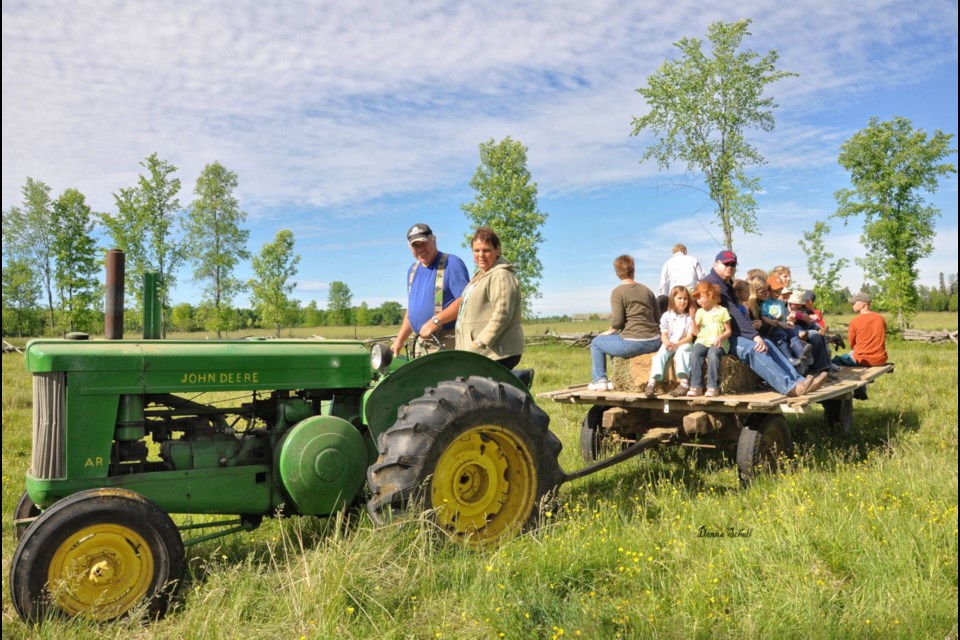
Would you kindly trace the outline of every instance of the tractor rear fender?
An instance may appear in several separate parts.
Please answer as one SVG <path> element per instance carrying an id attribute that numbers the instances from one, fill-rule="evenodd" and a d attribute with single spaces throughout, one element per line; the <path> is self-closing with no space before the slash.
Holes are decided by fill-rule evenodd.
<path id="1" fill-rule="evenodd" d="M 529 389 L 505 367 L 484 356 L 467 351 L 447 350 L 437 352 L 412 360 L 384 378 L 367 395 L 364 408 L 365 420 L 375 444 L 381 434 L 391 427 L 397 420 L 399 408 L 422 395 L 428 387 L 434 387 L 441 381 L 470 376 L 481 376 L 509 384 L 530 395 Z"/>

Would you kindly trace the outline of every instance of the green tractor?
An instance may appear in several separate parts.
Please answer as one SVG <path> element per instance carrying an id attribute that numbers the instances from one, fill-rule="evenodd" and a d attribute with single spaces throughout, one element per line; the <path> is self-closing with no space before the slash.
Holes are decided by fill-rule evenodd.
<path id="1" fill-rule="evenodd" d="M 375 524 L 410 510 L 424 509 L 449 536 L 472 546 L 490 545 L 521 530 L 535 519 L 542 500 L 565 478 L 557 460 L 562 444 L 548 429 L 549 417 L 535 404 L 527 386 L 508 370 L 480 355 L 448 350 L 406 362 L 385 358 L 390 352 L 376 344 L 372 352 L 357 341 L 277 340 L 215 341 L 41 340 L 28 343 L 25 364 L 33 376 L 33 446 L 31 464 L 15 516 L 16 547 L 10 573 L 12 603 L 23 620 L 34 621 L 57 614 L 110 621 L 146 600 L 151 615 L 162 615 L 185 570 L 184 546 L 257 526 L 262 518 L 276 513 L 327 516 L 364 501 Z M 221 514 L 229 518 L 178 525 L 169 514 Z"/>

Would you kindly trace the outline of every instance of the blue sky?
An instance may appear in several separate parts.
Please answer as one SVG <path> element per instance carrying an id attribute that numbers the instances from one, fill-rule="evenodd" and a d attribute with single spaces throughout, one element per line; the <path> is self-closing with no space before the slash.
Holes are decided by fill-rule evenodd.
<path id="1" fill-rule="evenodd" d="M 761 235 L 734 238 L 743 267 L 789 264 L 801 285 L 811 283 L 797 239 L 836 209 L 832 193 L 849 184 L 836 159 L 840 144 L 873 117 L 905 116 L 920 128 L 957 134 L 958 3 L 947 1 L 790 2 L 440 2 L 250 2 L 245 0 L 153 3 L 94 1 L 3 1 L 2 207 L 20 203 L 20 190 L 28 176 L 50 184 L 55 195 L 72 186 L 83 192 L 96 211 L 114 211 L 113 193 L 136 182 L 142 160 L 153 152 L 178 167 L 186 207 L 202 167 L 215 160 L 238 173 L 240 206 L 247 212 L 253 253 L 282 228 L 292 229 L 301 258 L 296 297 L 325 304 L 329 282 L 341 279 L 352 288 L 355 303 L 403 300 L 410 257 L 403 234 L 414 221 L 432 224 L 441 248 L 471 259 L 460 243 L 469 226 L 459 206 L 473 198 L 468 184 L 478 162 L 478 143 L 510 136 L 528 146 L 528 166 L 539 187 L 540 209 L 549 214 L 541 250 L 543 298 L 533 304 L 539 314 L 605 311 L 615 279 L 611 263 L 622 252 L 637 258 L 637 279 L 653 286 L 674 242 L 683 242 L 708 267 L 719 248 L 712 206 L 701 193 L 674 185 L 699 178 L 664 172 L 639 160 L 650 137 L 630 137 L 631 118 L 646 112 L 637 89 L 675 49 L 671 44 L 683 36 L 703 37 L 711 21 L 753 18 L 748 48 L 780 52 L 780 68 L 801 74 L 771 86 L 778 105 L 776 130 L 752 138 L 769 163 L 754 170 L 764 186 L 758 198 Z M 957 178 L 952 175 L 929 200 L 942 210 L 934 254 L 922 262 L 921 283 L 935 284 L 939 272 L 957 273 Z M 861 256 L 860 226 L 832 221 L 831 248 L 837 256 Z M 185 267 L 174 300 L 196 302 L 200 296 Z M 854 265 L 844 273 L 844 284 L 857 289 L 864 277 Z"/>

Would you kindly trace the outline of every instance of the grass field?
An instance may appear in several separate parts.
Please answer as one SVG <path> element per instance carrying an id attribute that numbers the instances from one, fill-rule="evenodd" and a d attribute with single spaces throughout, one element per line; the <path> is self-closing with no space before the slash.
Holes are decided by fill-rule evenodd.
<path id="1" fill-rule="evenodd" d="M 352 511 L 330 519 L 305 518 L 271 519 L 257 530 L 187 548 L 188 578 L 175 609 L 162 621 L 125 620 L 110 624 L 52 621 L 33 629 L 21 624 L 10 604 L 8 577 L 14 546 L 9 525 L 3 528 L 3 637 L 17 638 L 517 638 L 957 638 L 958 348 L 889 340 L 888 347 L 897 370 L 870 387 L 870 400 L 856 403 L 854 437 L 845 441 L 833 439 L 822 426 L 820 410 L 788 418 L 798 446 L 788 470 L 741 490 L 734 465 L 720 457 L 671 449 L 651 452 L 563 488 L 557 507 L 539 529 L 489 551 L 475 552 L 435 541 L 422 521 L 374 530 L 365 514 Z M 9 524 L 29 461 L 31 392 L 20 354 L 3 354 L 3 519 Z M 535 393 L 589 380 L 589 354 L 583 349 L 551 344 L 528 349 L 523 364 L 537 369 Z M 585 407 L 544 405 L 564 446 L 560 461 L 567 472 L 580 467 L 578 434 Z M 957 329 L 957 316 L 930 314 L 915 326 Z M 560 333 L 601 328 L 578 323 L 548 327 Z M 732 528 L 743 536 L 703 537 L 700 532 L 727 532 Z M 532 325 L 527 333 L 542 332 L 546 325 Z"/>

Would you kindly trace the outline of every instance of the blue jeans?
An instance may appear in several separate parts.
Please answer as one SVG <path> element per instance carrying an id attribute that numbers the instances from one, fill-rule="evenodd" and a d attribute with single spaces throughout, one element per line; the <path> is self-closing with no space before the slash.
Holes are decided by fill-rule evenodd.
<path id="1" fill-rule="evenodd" d="M 772 327 L 769 332 L 768 338 L 778 345 L 786 348 L 790 352 L 788 353 L 782 348 L 780 350 L 789 356 L 791 352 L 793 358 L 800 358 L 804 350 L 804 343 L 799 337 L 798 331 L 794 328 L 784 329 L 777 327 Z"/>
<path id="2" fill-rule="evenodd" d="M 661 345 L 661 340 L 659 336 L 654 338 L 637 340 L 622 338 L 619 333 L 609 335 L 600 335 L 594 338 L 591 343 L 592 375 L 593 383 L 606 378 L 606 355 L 622 357 L 627 358 L 657 351 Z"/>
<path id="3" fill-rule="evenodd" d="M 755 342 L 738 335 L 732 342 L 736 356 L 742 361 L 746 362 L 751 369 L 771 387 L 781 394 L 785 395 L 797 385 L 804 378 L 798 374 L 787 358 L 768 340 L 764 340 L 768 350 L 764 353 L 754 351 Z"/>
<path id="4" fill-rule="evenodd" d="M 812 351 L 813 361 L 810 367 L 809 371 L 815 373 L 829 370 L 831 361 L 829 349 L 823 337 L 816 330 L 809 330 L 807 340 L 813 346 Z"/>
<path id="5" fill-rule="evenodd" d="M 690 360 L 690 387 L 703 389 L 703 360 L 707 359 L 707 389 L 719 389 L 721 358 L 724 352 L 722 348 L 712 347 L 699 343 L 695 343 L 692 348 Z"/>
<path id="6" fill-rule="evenodd" d="M 854 359 L 852 352 L 850 353 L 846 353 L 834 356 L 832 362 L 840 366 L 860 366 Z"/>

